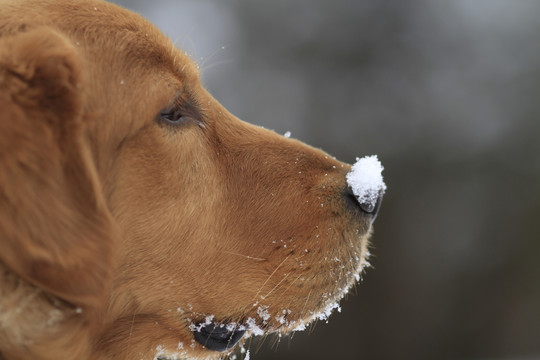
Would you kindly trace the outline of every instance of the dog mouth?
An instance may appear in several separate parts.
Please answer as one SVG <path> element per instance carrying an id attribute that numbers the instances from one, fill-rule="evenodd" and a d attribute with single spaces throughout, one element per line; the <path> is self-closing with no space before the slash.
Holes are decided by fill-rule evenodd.
<path id="1" fill-rule="evenodd" d="M 245 321 L 238 322 L 216 321 L 213 315 L 208 315 L 204 320 L 197 322 L 193 322 L 189 325 L 189 329 L 193 334 L 194 340 L 205 348 L 209 350 L 221 352 L 227 351 L 235 347 L 244 336 L 250 337 L 252 335 L 262 335 L 271 330 L 266 321 L 261 322 L 249 316 Z"/>
<path id="2" fill-rule="evenodd" d="M 252 336 L 259 336 L 271 333 L 287 334 L 293 332 L 306 330 L 312 321 L 317 320 L 322 320 L 328 322 L 328 318 L 335 310 L 342 311 L 338 303 L 347 291 L 348 293 L 348 289 L 342 289 L 342 293 L 329 295 L 324 293 L 322 300 L 318 311 L 311 311 L 299 317 L 293 316 L 293 311 L 287 309 L 278 311 L 274 314 L 269 312 L 269 306 L 259 306 L 256 310 L 257 315 L 253 316 L 239 322 L 231 322 L 216 320 L 213 315 L 206 316 L 204 319 L 197 322 L 191 322 L 189 329 L 192 333 L 195 341 L 208 350 L 219 352 L 225 352 L 232 349 L 244 338 L 248 338 Z"/>
<path id="3" fill-rule="evenodd" d="M 364 270 L 370 266 L 368 260 L 370 255 L 364 241 L 350 241 L 352 247 L 346 252 L 327 252 L 322 259 L 317 253 L 310 251 L 300 255 L 298 261 L 288 256 L 289 262 L 283 261 L 281 267 L 285 274 L 277 285 L 273 285 L 272 290 L 279 285 L 296 295 L 277 300 L 272 292 L 264 296 L 258 296 L 254 303 L 246 304 L 232 314 L 225 314 L 217 318 L 210 312 L 194 312 L 186 319 L 194 340 L 206 350 L 221 352 L 226 352 L 232 349 L 240 342 L 252 336 L 258 336 L 273 333 L 286 334 L 306 330 L 314 321 L 327 321 L 332 313 L 341 311 L 339 303 L 349 291 L 351 287 L 359 281 Z M 344 239 L 355 239 L 359 234 L 351 228 L 345 233 L 339 233 Z M 322 281 L 308 273 L 317 264 L 317 272 L 327 274 L 326 278 Z M 352 253 L 357 255 L 345 256 Z"/>

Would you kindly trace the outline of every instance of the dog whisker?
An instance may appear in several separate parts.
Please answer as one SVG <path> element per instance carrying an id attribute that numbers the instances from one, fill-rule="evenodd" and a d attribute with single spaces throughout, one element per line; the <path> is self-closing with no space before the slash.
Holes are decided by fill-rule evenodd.
<path id="1" fill-rule="evenodd" d="M 298 275 L 291 283 L 290 283 L 288 287 L 284 289 L 282 293 L 287 294 L 288 292 L 288 291 L 293 284 L 303 276 L 303 274 Z"/>
<path id="2" fill-rule="evenodd" d="M 277 271 L 288 259 L 291 255 L 289 254 L 274 270 L 269 276 L 266 280 L 262 285 L 260 289 L 259 289 L 254 297 L 253 301 L 254 301 L 258 298 L 257 297 L 262 290 L 266 284 L 270 279 Z"/>
<path id="3" fill-rule="evenodd" d="M 201 71 L 204 72 L 215 67 L 220 65 L 232 63 L 232 61 L 230 60 L 224 60 L 216 62 L 215 62 L 206 66 L 203 68 L 201 68 Z"/>
<path id="4" fill-rule="evenodd" d="M 310 289 L 310 290 L 307 297 L 303 307 L 300 313 L 300 317 L 301 319 L 304 318 L 304 314 L 306 306 L 308 302 L 312 292 L 312 289 Z"/>
<path id="5" fill-rule="evenodd" d="M 238 256 L 244 257 L 251 260 L 262 261 L 266 261 L 267 259 L 262 258 L 254 257 L 247 255 L 245 255 L 237 253 L 226 251 L 224 251 L 225 253 Z"/>
<path id="6" fill-rule="evenodd" d="M 221 51 L 225 50 L 225 46 L 221 46 L 221 47 L 217 49 L 207 57 L 202 60 L 199 64 L 199 66 L 201 70 L 205 70 L 209 68 L 204 66 Z"/>
<path id="7" fill-rule="evenodd" d="M 264 296 L 264 298 L 267 298 L 269 294 L 279 287 L 279 285 L 291 274 L 290 272 L 285 275 L 285 276 L 271 291 Z M 282 293 L 286 294 L 287 292 L 294 283 L 304 275 L 302 274 L 301 274 L 295 278 L 287 287 Z M 301 260 L 306 254 L 305 253 L 300 256 L 301 257 L 296 258 L 297 261 Z"/>
<path id="8" fill-rule="evenodd" d="M 281 281 L 277 284 L 265 295 L 262 297 L 265 299 L 276 289 L 280 286 L 283 281 L 287 279 L 286 278 L 291 274 L 290 272 L 286 274 Z"/>

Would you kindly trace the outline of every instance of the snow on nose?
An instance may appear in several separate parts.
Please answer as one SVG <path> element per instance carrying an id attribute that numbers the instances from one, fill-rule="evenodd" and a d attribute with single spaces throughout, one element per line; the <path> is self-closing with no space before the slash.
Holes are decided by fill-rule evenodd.
<path id="1" fill-rule="evenodd" d="M 384 168 L 378 159 L 376 155 L 360 158 L 356 158 L 356 161 L 351 170 L 346 176 L 347 182 L 352 191 L 357 198 L 360 204 L 365 204 L 375 209 L 378 200 L 385 192 L 387 188 L 382 176 L 382 172 Z"/>

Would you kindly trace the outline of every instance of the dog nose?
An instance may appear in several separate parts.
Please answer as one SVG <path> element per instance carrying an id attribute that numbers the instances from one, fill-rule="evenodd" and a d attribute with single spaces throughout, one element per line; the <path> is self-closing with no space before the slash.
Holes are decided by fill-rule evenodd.
<path id="1" fill-rule="evenodd" d="M 372 221 L 374 221 L 379 211 L 382 202 L 383 196 L 383 191 L 379 192 L 378 196 L 374 201 L 363 199 L 361 199 L 355 195 L 351 188 L 347 186 L 347 192 L 346 196 L 355 207 L 360 208 L 361 211 L 366 214 L 372 216 Z"/>
<path id="2" fill-rule="evenodd" d="M 382 175 L 383 167 L 376 155 L 357 158 L 357 160 L 346 176 L 348 188 L 348 199 L 354 198 L 360 209 L 366 214 L 371 215 L 371 221 L 373 222 L 378 212 L 382 201 L 382 197 L 385 192 L 386 188 Z"/>

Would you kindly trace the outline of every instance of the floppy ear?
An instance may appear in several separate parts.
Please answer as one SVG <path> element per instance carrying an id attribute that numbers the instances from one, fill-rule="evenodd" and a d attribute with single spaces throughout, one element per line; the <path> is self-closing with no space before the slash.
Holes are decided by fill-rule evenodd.
<path id="1" fill-rule="evenodd" d="M 82 64 L 76 50 L 67 38 L 48 28 L 37 28 L 32 30 L 0 38 L 0 262 L 17 275 L 44 290 L 78 306 L 98 306 L 106 297 L 110 276 L 112 253 L 112 223 L 103 196 L 84 130 L 85 126 L 82 116 L 84 100 L 81 73 Z"/>

